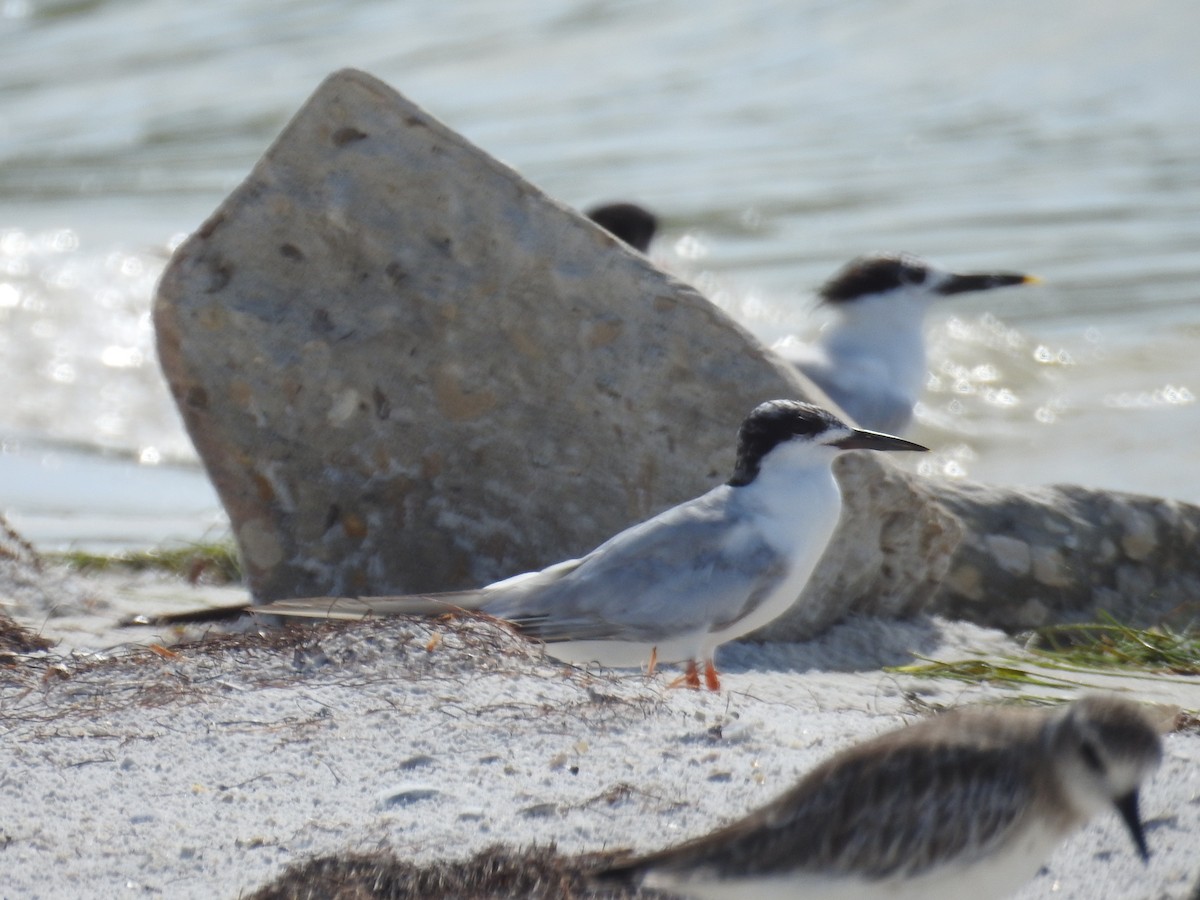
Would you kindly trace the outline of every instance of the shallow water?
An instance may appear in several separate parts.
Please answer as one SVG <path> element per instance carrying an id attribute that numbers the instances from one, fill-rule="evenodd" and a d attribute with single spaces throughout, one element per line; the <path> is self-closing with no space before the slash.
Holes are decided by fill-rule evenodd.
<path id="1" fill-rule="evenodd" d="M 924 469 L 1006 483 L 1074 482 L 1200 501 L 1193 447 L 1200 436 L 1197 256 L 1200 236 L 1200 59 L 1194 51 L 1200 6 L 1177 0 L 1147 6 L 1116 1 L 986 4 L 928 0 L 611 2 L 320 3 L 0 0 L 0 384 L 0 509 L 39 545 L 127 546 L 209 536 L 220 515 L 158 375 L 148 314 L 153 285 L 170 249 L 238 183 L 321 77 L 350 64 L 379 76 L 559 199 L 577 205 L 617 198 L 638 200 L 661 213 L 667 226 L 652 255 L 691 280 L 767 342 L 819 327 L 810 292 L 850 257 L 874 249 L 907 249 L 959 268 L 995 267 L 1037 272 L 1045 285 L 950 301 L 929 320 L 932 376 L 914 437 L 939 449 Z"/>

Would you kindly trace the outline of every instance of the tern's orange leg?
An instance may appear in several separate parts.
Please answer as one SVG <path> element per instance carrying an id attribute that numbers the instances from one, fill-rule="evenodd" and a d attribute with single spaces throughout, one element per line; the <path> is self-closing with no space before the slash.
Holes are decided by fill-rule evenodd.
<path id="1" fill-rule="evenodd" d="M 693 660 L 688 662 L 685 674 L 677 678 L 668 685 L 669 688 L 686 687 L 692 689 L 698 690 L 700 686 L 700 681 L 697 667 L 695 661 Z"/>
<path id="2" fill-rule="evenodd" d="M 708 689 L 713 692 L 719 692 L 721 688 L 718 671 L 716 670 L 714 662 L 710 659 L 705 662 L 705 683 Z M 698 688 L 698 678 L 696 687 Z"/>
<path id="3" fill-rule="evenodd" d="M 657 662 L 657 648 L 655 645 L 652 649 L 646 672 L 647 677 L 651 677 L 655 674 Z"/>

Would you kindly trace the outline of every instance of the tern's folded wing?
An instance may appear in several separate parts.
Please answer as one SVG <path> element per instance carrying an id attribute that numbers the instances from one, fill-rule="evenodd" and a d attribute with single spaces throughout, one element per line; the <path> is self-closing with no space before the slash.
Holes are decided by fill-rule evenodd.
<path id="1" fill-rule="evenodd" d="M 685 632 L 719 630 L 753 610 L 783 578 L 787 563 L 763 538 L 750 521 L 730 521 L 723 516 L 692 508 L 678 508 L 617 536 L 579 561 L 578 565 L 560 577 L 533 590 L 495 591 L 483 608 L 489 614 L 516 622 L 530 635 L 548 641 L 603 639 L 655 641 Z"/>

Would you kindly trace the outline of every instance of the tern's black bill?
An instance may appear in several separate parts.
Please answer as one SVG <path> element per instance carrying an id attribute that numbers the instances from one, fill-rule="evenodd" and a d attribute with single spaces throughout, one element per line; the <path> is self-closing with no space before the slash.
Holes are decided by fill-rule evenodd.
<path id="1" fill-rule="evenodd" d="M 948 295 L 985 290 L 1022 284 L 1036 283 L 1040 280 L 1035 276 L 1016 273 L 990 273 L 986 274 L 953 274 L 935 288 L 936 292 L 942 295 Z"/>
<path id="2" fill-rule="evenodd" d="M 1139 802 L 1138 793 L 1136 789 L 1116 800 L 1115 804 L 1131 835 L 1143 862 L 1147 862 L 1149 858 L 1149 853 L 1139 812 Z"/>
<path id="3" fill-rule="evenodd" d="M 888 451 L 921 451 L 926 452 L 930 449 L 922 445 L 887 434 L 865 430 L 855 430 L 848 437 L 835 441 L 829 442 L 830 446 L 846 450 L 857 449 L 866 449 Z"/>

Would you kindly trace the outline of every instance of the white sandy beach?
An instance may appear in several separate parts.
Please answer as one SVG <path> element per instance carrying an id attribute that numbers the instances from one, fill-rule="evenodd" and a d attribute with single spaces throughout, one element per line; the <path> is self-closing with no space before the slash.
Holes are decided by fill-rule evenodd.
<path id="1" fill-rule="evenodd" d="M 671 670 L 649 679 L 635 673 L 582 672 L 548 661 L 537 648 L 489 624 L 396 620 L 308 632 L 301 641 L 255 639 L 173 651 L 127 647 L 96 656 L 13 659 L 0 676 L 3 805 L 0 817 L 1 897 L 22 898 L 145 896 L 234 898 L 263 886 L 291 865 L 316 855 L 384 849 L 417 862 L 463 857 L 492 844 L 555 844 L 562 853 L 632 847 L 643 851 L 682 841 L 741 815 L 779 793 L 815 763 L 857 739 L 900 725 L 932 707 L 1011 699 L 1011 690 L 897 676 L 880 667 L 911 661 L 913 651 L 930 658 L 1000 657 L 1016 646 L 1002 634 L 952 622 L 856 620 L 807 645 L 731 645 L 721 651 L 725 690 L 718 694 L 666 688 Z M 1099 817 L 1062 847 L 1020 898 L 1186 900 L 1200 874 L 1200 733 L 1168 733 L 1164 764 L 1142 795 L 1152 860 L 1144 867 L 1116 814 Z M 1199 707 L 1196 684 L 1166 678 L 1106 682 L 1148 700 Z M 1066 685 L 1037 694 L 1068 696 L 1084 687 Z"/>
<path id="2" fill-rule="evenodd" d="M 650 257 L 701 291 L 763 343 L 814 337 L 829 318 L 812 292 L 850 257 L 872 250 L 909 250 L 958 268 L 1036 271 L 1045 284 L 1000 298 L 950 298 L 928 321 L 929 377 L 912 438 L 933 447 L 920 472 L 996 485 L 1076 484 L 1200 503 L 1194 451 L 1200 435 L 1196 247 L 1200 239 L 1199 4 L 1168 0 L 1147 9 L 1119 0 L 1000 4 L 783 2 L 507 3 L 121 3 L 14 0 L 0 4 L 0 93 L 5 99 L 0 155 L 0 515 L 41 550 L 122 550 L 225 537 L 229 524 L 192 448 L 158 364 L 150 304 L 167 256 L 234 190 L 323 77 L 348 65 L 372 72 L 557 200 L 578 208 L 621 197 L 648 204 L 664 221 Z M 206 630 L 118 629 L 123 614 L 245 600 L 243 588 L 198 589 L 158 576 L 77 577 L 46 567 L 0 531 L 0 611 L 56 643 L 50 653 L 0 654 L 0 899 L 248 897 L 295 865 L 322 855 L 381 850 L 418 862 L 465 857 L 490 845 L 657 849 L 706 832 L 763 804 L 837 749 L 945 707 L 1021 699 L 1011 686 L 913 678 L 884 670 L 922 658 L 1007 660 L 1023 651 L 1003 633 L 939 620 L 849 622 L 811 644 L 721 647 L 721 694 L 667 689 L 675 673 L 579 672 L 491 625 L 401 621 L 318 628 L 300 639 L 245 636 L 175 648 Z M 1060 848 L 1020 900 L 1200 900 L 1200 729 L 1167 733 L 1165 763 L 1142 792 L 1151 860 L 1143 866 L 1116 813 L 1099 817 Z M 1045 671 L 1059 679 L 1023 692 L 1061 699 L 1096 688 L 1200 711 L 1200 679 Z M 1119 590 L 1132 603 L 1153 593 L 1136 577 Z"/>

